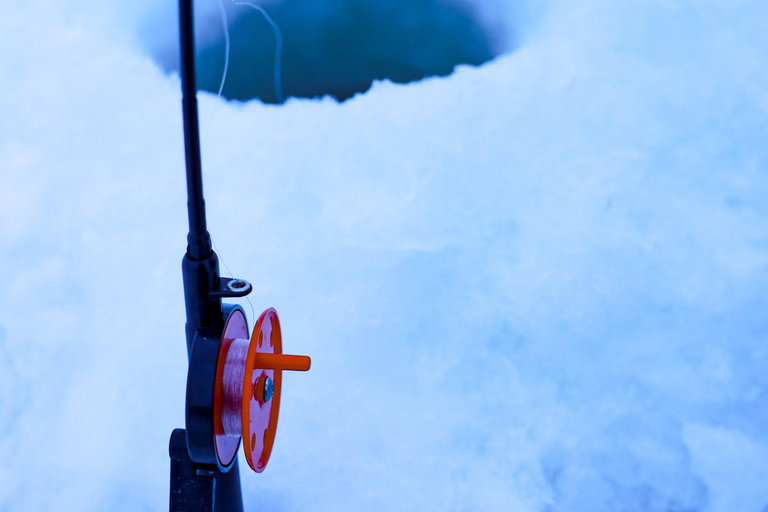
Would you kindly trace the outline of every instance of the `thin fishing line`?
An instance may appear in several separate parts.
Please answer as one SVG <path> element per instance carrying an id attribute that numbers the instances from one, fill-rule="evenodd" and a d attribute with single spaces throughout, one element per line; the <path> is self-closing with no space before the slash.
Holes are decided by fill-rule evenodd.
<path id="1" fill-rule="evenodd" d="M 230 270 L 223 257 L 221 253 L 216 246 L 215 241 L 211 237 L 211 242 L 214 250 L 217 254 L 221 262 L 231 277 L 234 278 L 235 274 Z M 250 306 L 252 314 L 251 321 L 255 318 L 255 309 L 248 296 L 245 297 Z"/>
<path id="2" fill-rule="evenodd" d="M 281 78 L 282 42 L 282 35 L 279 27 L 263 8 L 247 1 L 240 2 L 233 0 L 234 5 L 240 5 L 249 6 L 260 12 L 273 29 L 276 39 L 276 43 L 274 61 L 274 85 L 276 98 L 278 103 L 282 103 L 284 99 L 282 91 Z M 207 139 L 218 105 L 218 101 L 221 97 L 226 80 L 229 65 L 231 45 L 230 40 L 230 36 L 226 11 L 222 0 L 217 0 L 225 38 L 225 62 L 219 89 L 217 93 L 216 102 L 210 116 L 205 133 L 203 137 L 203 142 Z M 219 256 L 219 258 L 230 276 L 234 277 L 234 274 L 228 266 L 221 253 L 216 246 L 215 241 L 211 238 L 213 248 Z M 247 295 L 246 298 L 252 313 L 251 320 L 255 319 L 255 308 Z"/>
<path id="3" fill-rule="evenodd" d="M 220 85 L 217 95 L 217 100 L 221 97 L 228 71 L 230 55 L 230 36 L 225 8 L 222 0 L 217 0 L 223 26 L 225 41 L 225 59 L 224 68 Z"/>
<path id="4" fill-rule="evenodd" d="M 284 99 L 281 82 L 281 71 L 282 49 L 283 44 L 281 31 L 276 23 L 262 7 L 247 0 L 242 1 L 232 0 L 235 5 L 249 6 L 260 12 L 271 26 L 274 32 L 276 41 L 274 64 L 274 86 L 277 103 L 283 103 Z"/>
<path id="5" fill-rule="evenodd" d="M 241 1 L 233 0 L 234 5 L 249 6 L 261 13 L 272 28 L 275 35 L 276 42 L 274 60 L 274 79 L 273 83 L 277 102 L 281 104 L 284 100 L 282 88 L 281 77 L 282 48 L 283 44 L 281 31 L 276 23 L 263 8 L 248 1 Z M 223 0 L 217 0 L 220 16 L 222 23 L 225 40 L 225 61 L 222 76 L 215 103 L 202 138 L 201 146 L 204 146 L 211 128 L 219 103 L 227 77 L 231 50 L 231 45 L 229 27 Z"/>
<path id="6" fill-rule="evenodd" d="M 211 128 L 212 124 L 222 93 L 228 72 L 230 56 L 230 36 L 225 8 L 222 0 L 217 0 L 217 4 L 220 12 L 220 18 L 222 22 L 225 40 L 225 59 L 223 72 L 215 103 L 207 124 L 201 144 L 203 147 Z"/>
<path id="7" fill-rule="evenodd" d="M 215 242 L 212 237 L 211 239 L 212 245 L 214 250 L 217 254 L 222 263 L 229 274 L 230 276 L 234 278 L 234 275 L 229 268 L 224 259 L 221 253 L 216 246 Z"/>

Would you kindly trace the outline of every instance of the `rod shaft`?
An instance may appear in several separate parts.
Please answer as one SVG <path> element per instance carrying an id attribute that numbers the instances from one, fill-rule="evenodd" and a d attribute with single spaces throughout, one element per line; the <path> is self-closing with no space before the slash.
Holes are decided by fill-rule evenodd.
<path id="1" fill-rule="evenodd" d="M 198 112 L 196 97 L 195 52 L 193 14 L 193 0 L 179 0 L 180 45 L 181 55 L 180 67 L 182 87 L 182 105 L 184 132 L 189 226 L 187 255 L 190 259 L 199 261 L 210 257 L 212 249 L 209 234 L 207 230 L 202 178 Z"/>

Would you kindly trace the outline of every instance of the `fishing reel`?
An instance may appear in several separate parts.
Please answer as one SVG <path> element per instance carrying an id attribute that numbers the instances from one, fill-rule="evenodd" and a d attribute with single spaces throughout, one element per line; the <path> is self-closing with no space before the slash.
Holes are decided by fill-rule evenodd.
<path id="1" fill-rule="evenodd" d="M 220 339 L 211 339 L 203 328 L 197 332 L 192 345 L 187 385 L 187 404 L 186 411 L 187 445 L 191 459 L 197 463 L 216 465 L 219 471 L 226 472 L 233 466 L 241 440 L 248 465 L 258 474 L 265 469 L 270 457 L 276 433 L 279 412 L 283 371 L 308 371 L 312 362 L 308 356 L 283 354 L 281 328 L 276 310 L 270 307 L 260 315 L 250 337 L 244 312 L 240 306 L 222 304 L 225 323 Z"/>
<path id="2" fill-rule="evenodd" d="M 311 363 L 310 357 L 283 354 L 281 330 L 278 315 L 274 308 L 269 308 L 259 316 L 249 341 L 246 320 L 241 310 L 235 310 L 229 318 L 222 337 L 217 366 L 214 400 L 214 422 L 215 444 L 218 463 L 223 466 L 229 466 L 236 455 L 239 442 L 242 437 L 246 460 L 251 468 L 259 473 L 265 469 L 271 453 L 277 426 L 281 393 L 282 374 L 283 370 L 300 371 L 309 371 Z"/>

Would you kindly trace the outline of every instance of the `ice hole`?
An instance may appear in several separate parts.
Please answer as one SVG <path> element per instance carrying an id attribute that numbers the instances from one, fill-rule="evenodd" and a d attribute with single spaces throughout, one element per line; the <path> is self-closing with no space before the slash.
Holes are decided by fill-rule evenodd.
<path id="1" fill-rule="evenodd" d="M 284 0 L 277 2 L 259 2 L 279 26 L 283 36 L 282 71 L 282 90 L 284 97 L 308 98 L 329 95 L 342 101 L 369 89 L 373 80 L 382 79 L 405 83 L 431 76 L 448 76 L 458 64 L 479 65 L 498 55 L 494 38 L 468 4 L 453 0 Z M 276 103 L 274 72 L 275 34 L 263 16 L 251 7 L 235 5 L 231 0 L 223 0 L 227 14 L 231 44 L 228 74 L 222 94 L 225 98 L 244 101 L 256 98 L 266 103 Z M 198 89 L 218 93 L 225 60 L 225 40 L 223 27 L 215 0 L 207 0 L 214 7 L 197 8 L 197 69 Z M 156 61 L 168 72 L 178 71 L 177 46 L 153 50 Z"/>

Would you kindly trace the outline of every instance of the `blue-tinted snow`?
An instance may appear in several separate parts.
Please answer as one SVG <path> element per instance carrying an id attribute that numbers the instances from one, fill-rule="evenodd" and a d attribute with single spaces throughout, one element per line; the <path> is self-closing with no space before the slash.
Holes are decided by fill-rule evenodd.
<path id="1" fill-rule="evenodd" d="M 214 115 L 203 145 L 209 227 L 228 267 L 255 284 L 254 308 L 276 307 L 281 315 L 286 349 L 314 357 L 310 373 L 286 376 L 279 432 L 269 469 L 261 475 L 242 472 L 247 510 L 745 511 L 761 512 L 768 504 L 768 301 L 768 4 L 759 1 L 637 2 L 631 5 L 587 0 L 550 4 L 528 20 L 520 49 L 479 69 L 461 68 L 453 76 L 404 86 L 382 83 L 348 103 L 291 100 L 283 107 L 226 104 L 201 95 L 203 126 Z M 182 424 L 185 370 L 180 262 L 186 240 L 179 83 L 157 69 L 133 35 L 148 6 L 11 1 L 0 18 L 0 263 L 0 510 L 166 510 L 168 434 Z"/>

